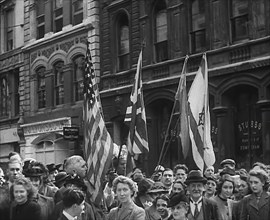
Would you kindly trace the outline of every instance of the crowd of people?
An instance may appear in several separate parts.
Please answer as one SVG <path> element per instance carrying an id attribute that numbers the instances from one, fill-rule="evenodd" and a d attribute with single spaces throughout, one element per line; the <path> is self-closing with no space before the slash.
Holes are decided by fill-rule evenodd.
<path id="1" fill-rule="evenodd" d="M 12 152 L 9 156 L 8 168 L 5 173 L 0 167 L 0 220 L 270 220 L 270 214 L 269 179 L 270 175 L 269 166 L 257 161 L 248 172 L 245 168 L 237 169 L 235 161 L 231 159 L 226 159 L 221 162 L 218 171 L 212 166 L 206 168 L 203 172 L 199 170 L 189 170 L 186 164 L 178 164 L 171 169 L 158 165 L 150 177 L 146 177 L 140 168 L 134 168 L 131 174 L 125 176 L 125 161 L 117 159 L 113 162 L 113 168 L 108 171 L 102 185 L 103 189 L 102 202 L 96 205 L 92 200 L 93 186 L 86 180 L 87 170 L 87 164 L 81 156 L 75 155 L 68 158 L 61 164 L 44 164 L 30 158 L 23 160 L 18 153 Z"/>

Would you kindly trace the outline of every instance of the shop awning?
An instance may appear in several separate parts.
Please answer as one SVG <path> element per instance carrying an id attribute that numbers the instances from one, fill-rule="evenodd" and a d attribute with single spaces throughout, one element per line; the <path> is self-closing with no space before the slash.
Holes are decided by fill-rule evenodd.
<path id="1" fill-rule="evenodd" d="M 39 135 L 38 137 L 34 139 L 31 143 L 32 144 L 36 145 L 42 142 L 49 141 L 47 142 L 51 142 L 53 143 L 59 140 L 62 140 L 63 139 L 63 135 L 60 134 L 55 132 L 49 132 L 51 133 L 47 133 Z"/>

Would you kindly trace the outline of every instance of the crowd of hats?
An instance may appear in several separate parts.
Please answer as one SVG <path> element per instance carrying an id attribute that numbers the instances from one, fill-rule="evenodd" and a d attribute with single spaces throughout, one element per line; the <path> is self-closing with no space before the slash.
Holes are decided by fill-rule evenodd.
<path id="1" fill-rule="evenodd" d="M 33 177 L 45 177 L 50 173 L 54 172 L 56 170 L 60 171 L 60 173 L 59 171 L 55 177 L 54 185 L 58 186 L 63 185 L 67 186 L 69 184 L 75 185 L 80 188 L 82 189 L 80 190 L 86 191 L 87 188 L 82 178 L 81 179 L 78 175 L 72 176 L 73 175 L 68 175 L 65 171 L 61 170 L 59 170 L 62 165 L 63 164 L 54 165 L 56 164 L 49 164 L 43 167 L 42 168 L 41 163 L 37 162 L 34 160 L 28 160 L 24 162 L 23 171 L 23 175 L 30 178 Z"/>

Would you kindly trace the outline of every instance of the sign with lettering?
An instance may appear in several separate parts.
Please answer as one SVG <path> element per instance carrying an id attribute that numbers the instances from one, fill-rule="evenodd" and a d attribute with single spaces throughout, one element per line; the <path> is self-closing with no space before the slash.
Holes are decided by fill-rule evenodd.
<path id="1" fill-rule="evenodd" d="M 241 151 L 256 150 L 261 150 L 261 132 L 262 126 L 261 122 L 254 120 L 250 120 L 252 121 L 245 121 L 238 124 L 239 145 L 239 150 Z"/>
<path id="2" fill-rule="evenodd" d="M 69 140 L 77 140 L 79 137 L 79 127 L 63 127 L 63 131 L 64 139 Z"/>

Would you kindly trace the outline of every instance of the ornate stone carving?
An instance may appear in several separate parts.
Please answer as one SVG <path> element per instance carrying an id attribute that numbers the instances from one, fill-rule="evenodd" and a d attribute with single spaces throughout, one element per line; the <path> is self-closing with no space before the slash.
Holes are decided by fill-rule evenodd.
<path id="1" fill-rule="evenodd" d="M 20 63 L 21 61 L 22 63 L 22 54 L 20 53 L 18 54 L 14 54 L 14 55 L 9 57 L 5 59 L 0 61 L 0 70 L 7 68 L 12 67 L 15 65 Z"/>
<path id="2" fill-rule="evenodd" d="M 53 46 L 49 48 L 47 48 L 44 50 L 42 50 L 41 54 L 47 58 L 49 58 L 54 51 L 55 51 L 55 47 Z"/>
<path id="3" fill-rule="evenodd" d="M 37 52 L 35 52 L 30 55 L 30 59 L 31 61 L 29 62 L 33 63 L 36 58 L 37 58 L 38 54 Z M 39 55 L 40 55 L 40 51 L 39 50 Z"/>
<path id="4" fill-rule="evenodd" d="M 74 39 L 72 39 L 72 40 L 64 42 L 60 44 L 60 49 L 66 52 L 67 54 L 69 50 L 74 44 Z"/>

